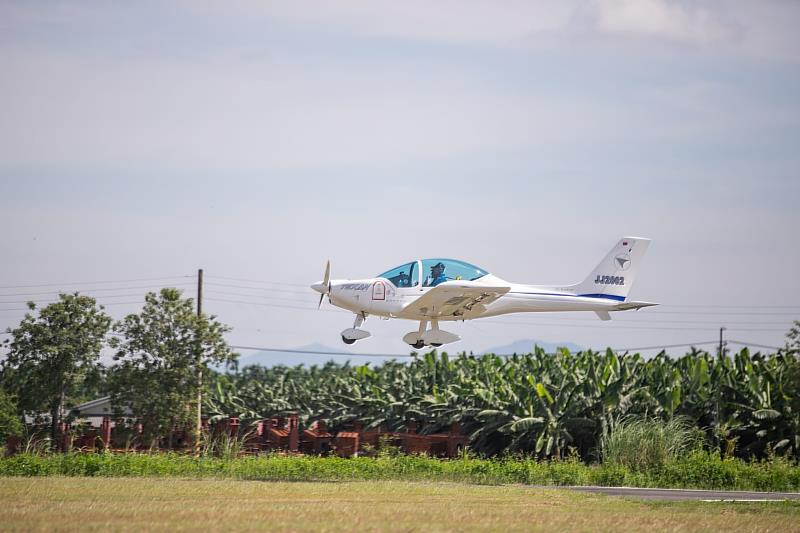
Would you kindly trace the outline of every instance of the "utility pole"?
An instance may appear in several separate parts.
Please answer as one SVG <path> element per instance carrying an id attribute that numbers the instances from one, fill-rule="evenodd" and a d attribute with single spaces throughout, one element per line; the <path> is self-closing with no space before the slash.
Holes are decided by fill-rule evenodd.
<path id="1" fill-rule="evenodd" d="M 202 353 L 202 347 L 198 338 L 196 352 L 197 388 L 197 415 L 195 433 L 195 455 L 199 456 L 201 449 L 202 423 L 202 387 L 203 381 L 201 361 Z M 202 317 L 203 274 L 203 269 L 198 269 L 197 280 L 197 315 L 198 319 Z"/>
<path id="2" fill-rule="evenodd" d="M 723 332 L 727 329 L 724 327 L 720 327 L 719 346 L 719 348 L 718 355 L 720 359 L 724 357 L 725 355 L 725 344 L 723 338 Z"/>

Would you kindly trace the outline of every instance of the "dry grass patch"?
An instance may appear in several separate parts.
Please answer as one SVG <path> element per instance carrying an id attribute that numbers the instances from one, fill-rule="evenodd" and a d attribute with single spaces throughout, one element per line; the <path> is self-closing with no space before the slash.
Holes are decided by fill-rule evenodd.
<path id="1" fill-rule="evenodd" d="M 800 531 L 800 507 L 796 504 L 710 504 L 689 503 L 655 504 L 556 490 L 539 490 L 516 486 L 483 486 L 437 483 L 379 482 L 335 483 L 304 483 L 136 478 L 0 478 L 0 530 L 146 530 L 150 529 L 197 530 L 343 531 L 352 528 L 374 531 L 554 531 L 643 531 L 647 530 L 738 531 Z"/>

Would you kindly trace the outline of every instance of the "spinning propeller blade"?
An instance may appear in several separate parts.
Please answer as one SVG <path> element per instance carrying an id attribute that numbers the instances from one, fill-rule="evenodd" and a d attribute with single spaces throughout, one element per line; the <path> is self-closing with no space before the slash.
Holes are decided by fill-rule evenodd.
<path id="1" fill-rule="evenodd" d="M 320 308 L 325 294 L 329 294 L 329 302 L 330 300 L 330 292 L 331 288 L 330 279 L 330 260 L 328 260 L 326 266 L 325 270 L 322 284 L 324 289 L 319 292 L 321 292 L 319 301 L 318 305 L 318 309 Z"/>

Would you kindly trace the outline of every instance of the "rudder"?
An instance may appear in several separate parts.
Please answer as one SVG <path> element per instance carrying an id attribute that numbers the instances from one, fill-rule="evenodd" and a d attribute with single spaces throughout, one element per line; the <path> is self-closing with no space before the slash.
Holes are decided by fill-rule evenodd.
<path id="1" fill-rule="evenodd" d="M 632 286 L 644 255 L 650 243 L 650 239 L 639 237 L 624 237 L 619 239 L 613 248 L 584 281 L 571 287 L 578 295 L 591 296 L 600 296 L 622 301 L 626 298 Z"/>

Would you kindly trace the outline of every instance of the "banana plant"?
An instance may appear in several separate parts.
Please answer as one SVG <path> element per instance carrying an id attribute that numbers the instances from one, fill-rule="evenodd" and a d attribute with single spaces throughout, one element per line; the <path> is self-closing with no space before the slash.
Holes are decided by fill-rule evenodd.
<path id="1" fill-rule="evenodd" d="M 538 348 L 531 353 L 507 357 L 462 355 L 454 357 L 433 351 L 417 356 L 407 363 L 389 361 L 378 366 L 329 363 L 310 367 L 248 367 L 239 372 L 217 377 L 204 408 L 213 417 L 236 415 L 247 421 L 289 412 L 299 413 L 303 425 L 322 418 L 336 431 L 357 420 L 366 426 L 398 430 L 414 420 L 422 433 L 444 432 L 456 421 L 470 438 L 473 451 L 487 455 L 518 451 L 548 458 L 563 456 L 571 445 L 587 458 L 619 421 L 635 416 L 688 420 L 708 431 L 708 444 L 744 457 L 778 453 L 798 457 L 800 449 L 800 366 L 794 353 L 770 355 L 752 354 L 746 349 L 724 359 L 696 349 L 677 359 L 663 353 L 646 360 L 638 354 L 585 351 L 574 353 L 563 350 L 551 355 Z"/>

